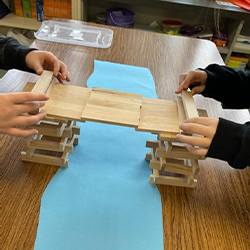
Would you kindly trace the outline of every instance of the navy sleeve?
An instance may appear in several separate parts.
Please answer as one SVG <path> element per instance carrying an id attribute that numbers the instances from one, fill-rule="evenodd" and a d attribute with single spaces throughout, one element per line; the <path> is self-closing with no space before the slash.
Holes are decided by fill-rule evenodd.
<path id="1" fill-rule="evenodd" d="M 226 120 L 222 118 L 219 118 L 219 123 L 215 134 L 207 154 L 206 156 L 219 159 L 226 161 L 234 168 L 243 169 L 250 165 L 250 122 L 243 124 L 238 124 L 231 121 Z"/>
<path id="2" fill-rule="evenodd" d="M 206 97 L 209 97 L 221 102 L 223 108 L 233 109 L 237 109 L 250 108 L 250 100 L 249 96 L 250 92 L 250 73 L 246 74 L 242 71 L 237 71 L 229 67 L 224 66 L 220 66 L 216 64 L 210 64 L 205 70 L 208 76 L 206 86 L 204 90 L 201 94 Z"/>
<path id="3" fill-rule="evenodd" d="M 246 74 L 242 71 L 237 71 L 231 68 L 224 66 L 220 66 L 216 64 L 212 64 L 204 69 L 208 76 L 206 86 L 204 90 L 201 94 L 205 97 L 209 97 L 221 102 L 223 108 L 234 109 L 250 108 L 250 73 Z M 218 126 L 210 147 L 206 156 L 227 161 L 233 168 L 242 169 L 250 165 L 250 122 L 243 124 L 234 123 L 234 122 L 219 118 Z"/>
<path id="4" fill-rule="evenodd" d="M 0 34 L 0 68 L 5 69 L 13 69 L 13 68 L 17 69 L 34 73 L 34 71 L 29 68 L 26 64 L 25 59 L 26 55 L 31 51 L 36 49 L 25 47 L 27 46 L 20 45 L 18 41 L 15 39 L 11 37 L 5 37 L 4 35 Z"/>

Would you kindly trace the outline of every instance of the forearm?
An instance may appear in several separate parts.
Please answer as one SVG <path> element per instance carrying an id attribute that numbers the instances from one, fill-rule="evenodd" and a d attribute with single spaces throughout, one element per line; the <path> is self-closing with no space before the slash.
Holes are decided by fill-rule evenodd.
<path id="1" fill-rule="evenodd" d="M 249 96 L 250 90 L 250 74 L 245 74 L 241 71 L 236 71 L 231 68 L 214 64 L 208 66 L 205 70 L 208 76 L 206 86 L 204 90 L 201 94 L 206 97 L 209 97 L 221 102 L 224 108 L 233 108 L 237 109 L 244 108 L 250 108 L 250 100 Z"/>
<path id="2" fill-rule="evenodd" d="M 15 39 L 10 37 L 6 37 L 1 34 L 0 35 L 0 68 L 5 69 L 13 69 L 13 68 L 25 71 L 34 72 L 26 65 L 25 58 L 28 53 L 34 49 L 18 44 L 20 43 Z"/>
<path id="3" fill-rule="evenodd" d="M 242 169 L 250 165 L 250 122 L 243 124 L 239 124 L 220 118 L 219 121 L 218 127 L 206 156 L 223 160 L 227 161 L 230 165 L 234 168 Z"/>

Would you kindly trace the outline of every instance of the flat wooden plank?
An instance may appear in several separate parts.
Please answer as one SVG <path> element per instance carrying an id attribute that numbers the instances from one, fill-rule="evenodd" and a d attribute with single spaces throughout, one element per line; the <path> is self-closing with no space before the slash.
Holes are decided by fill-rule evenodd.
<path id="1" fill-rule="evenodd" d="M 183 103 L 182 99 L 179 95 L 177 98 L 177 104 L 179 119 L 179 124 L 182 124 L 186 119 L 186 117 Z"/>
<path id="2" fill-rule="evenodd" d="M 138 127 L 139 123 L 141 102 L 140 99 L 140 95 L 136 95 L 134 94 L 130 95 L 130 93 L 116 91 L 102 90 L 94 88 L 91 93 L 84 110 L 83 111 L 81 116 L 82 120 L 87 121 L 92 121 L 111 124 L 127 126 L 132 127 Z"/>
<path id="3" fill-rule="evenodd" d="M 21 152 L 21 157 L 23 161 L 27 161 L 30 162 L 46 164 L 51 165 L 59 166 L 64 167 L 68 167 L 68 165 L 69 163 L 67 158 L 63 158 L 52 156 L 37 154 L 35 153 L 30 157 L 26 155 L 26 152 Z"/>
<path id="4" fill-rule="evenodd" d="M 185 112 L 186 118 L 189 119 L 195 117 L 199 117 L 199 115 L 191 92 L 183 90 L 182 93 L 182 99 Z"/>
<path id="5" fill-rule="evenodd" d="M 186 187 L 194 188 L 197 184 L 197 180 L 195 178 L 193 182 L 188 183 L 187 179 L 185 178 L 178 177 L 166 176 L 160 176 L 155 178 L 155 182 L 156 184 L 167 185 L 173 186 Z"/>
<path id="6" fill-rule="evenodd" d="M 50 119 L 61 119 L 63 120 L 68 119 L 81 121 L 81 115 L 84 108 L 86 104 L 86 102 L 90 95 L 92 89 L 71 85 L 65 85 L 56 83 L 51 91 L 49 99 L 44 106 L 41 111 L 46 113 L 47 117 Z M 36 83 L 28 82 L 24 88 L 22 92 L 30 92 Z"/>
<path id="7" fill-rule="evenodd" d="M 137 130 L 140 131 L 152 132 L 157 133 L 163 132 L 172 134 L 176 134 L 180 133 L 179 124 L 179 120 L 177 106 L 176 102 L 167 100 L 156 99 L 148 98 L 142 98 L 142 105 L 141 109 L 139 126 Z"/>
<path id="8" fill-rule="evenodd" d="M 64 85 L 57 83 L 53 88 L 50 94 L 50 98 L 46 103 L 41 112 L 45 112 L 48 116 L 62 117 L 67 118 L 73 120 L 81 120 L 81 115 L 84 108 L 86 104 L 86 102 L 90 95 L 91 91 L 91 89 L 70 85 Z"/>
<path id="9" fill-rule="evenodd" d="M 51 71 L 44 70 L 41 76 L 39 77 L 37 82 L 33 88 L 31 92 L 33 93 L 37 93 L 48 94 L 49 96 L 49 92 L 51 89 L 51 85 L 54 83 L 53 78 L 53 72 Z"/>
<path id="10" fill-rule="evenodd" d="M 189 152 L 185 147 L 181 147 L 173 146 L 173 147 L 170 153 L 167 153 L 165 149 L 163 148 L 157 148 L 156 151 L 156 157 L 168 158 L 172 158 L 189 159 L 204 159 L 204 157 L 194 155 Z"/>

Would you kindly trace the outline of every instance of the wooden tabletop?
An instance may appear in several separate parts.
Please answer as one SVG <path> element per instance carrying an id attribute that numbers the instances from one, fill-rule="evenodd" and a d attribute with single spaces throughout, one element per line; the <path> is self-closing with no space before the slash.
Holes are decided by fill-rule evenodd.
<path id="1" fill-rule="evenodd" d="M 227 163 L 212 159 L 200 162 L 201 170 L 198 179 L 198 186 L 194 189 L 164 186 L 158 186 L 162 197 L 164 241 L 165 250 L 178 249 L 226 249 L 250 249 L 250 197 L 249 193 L 250 183 L 250 169 L 240 170 L 232 169 Z M 50 51 L 67 64 L 72 79 L 71 84 L 85 86 L 87 81 L 93 70 L 94 59 L 145 67 L 149 68 L 155 80 L 158 97 L 162 99 L 177 100 L 174 91 L 177 87 L 180 74 L 199 67 L 204 67 L 212 63 L 224 64 L 213 42 L 152 33 L 143 31 L 114 28 L 114 37 L 112 46 L 108 49 L 100 49 L 40 41 L 35 41 L 32 46 L 44 50 Z M 1 197 L 2 206 L 1 213 L 2 235 L 0 249 L 7 250 L 26 250 L 33 249 L 37 230 L 41 197 L 46 187 L 57 171 L 59 167 L 30 163 L 22 163 L 20 155 L 23 148 L 21 139 L 8 136 L 0 135 Z M 206 108 L 210 117 L 222 117 L 242 123 L 249 120 L 249 114 L 246 110 L 236 111 L 224 111 L 218 102 L 198 96 L 195 99 L 199 108 Z M 36 81 L 36 75 L 13 70 L 7 73 L 0 81 L 0 92 L 21 91 L 27 81 Z"/>

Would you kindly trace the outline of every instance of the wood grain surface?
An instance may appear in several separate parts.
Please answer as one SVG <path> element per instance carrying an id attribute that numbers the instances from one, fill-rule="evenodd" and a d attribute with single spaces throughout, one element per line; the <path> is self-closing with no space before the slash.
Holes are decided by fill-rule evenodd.
<path id="1" fill-rule="evenodd" d="M 200 162 L 201 170 L 198 179 L 198 183 L 195 189 L 191 189 L 163 186 L 158 186 L 162 199 L 164 242 L 164 250 L 197 249 L 226 250 L 237 249 L 246 250 L 250 249 L 250 197 L 249 193 L 250 181 L 250 169 L 240 170 L 233 169 L 226 163 L 218 160 L 209 159 Z M 93 71 L 94 59 L 145 67 L 149 68 L 155 80 L 158 97 L 162 99 L 177 100 L 174 91 L 178 87 L 179 75 L 197 67 L 204 67 L 211 63 L 224 64 L 214 44 L 207 41 L 151 33 L 143 31 L 114 28 L 114 34 L 113 45 L 108 49 L 100 49 L 40 41 L 36 40 L 31 46 L 52 52 L 59 58 L 67 64 L 72 79 L 71 84 L 82 86 L 86 86 L 87 80 Z M 20 139 L 0 134 L 1 198 L 1 241 L 0 249 L 7 250 L 28 250 L 33 249 L 37 230 L 41 197 L 46 187 L 59 168 L 46 165 L 22 162 L 20 155 L 23 147 Z M 249 119 L 249 114 L 246 110 L 236 111 L 224 111 L 218 102 L 197 96 L 195 100 L 199 108 L 207 109 L 209 116 L 222 117 L 242 123 Z M 0 92 L 21 91 L 25 84 L 30 81 L 36 81 L 36 75 L 13 70 L 8 72 L 0 82 Z M 80 22 L 73 21 L 77 26 Z"/>

